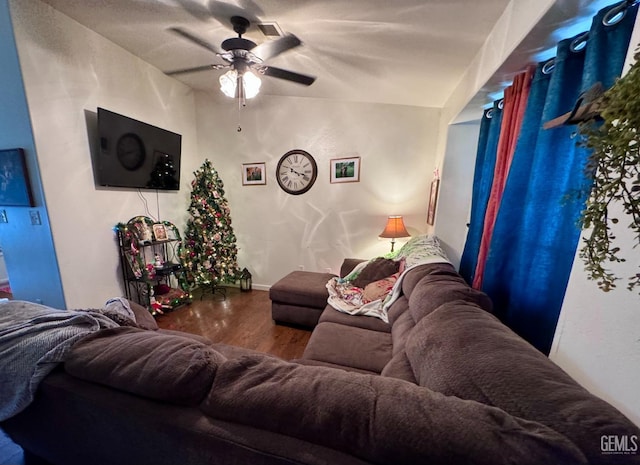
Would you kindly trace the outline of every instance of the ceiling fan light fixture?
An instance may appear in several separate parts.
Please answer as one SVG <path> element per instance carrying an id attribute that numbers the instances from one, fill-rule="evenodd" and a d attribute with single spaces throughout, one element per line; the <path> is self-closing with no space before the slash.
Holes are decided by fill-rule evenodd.
<path id="1" fill-rule="evenodd" d="M 220 84 L 220 90 L 228 97 L 233 98 L 237 97 L 238 73 L 236 70 L 230 70 L 220 76 L 219 80 Z M 247 71 L 242 74 L 242 84 L 244 97 L 249 99 L 255 97 L 259 92 L 261 85 L 261 80 L 255 74 L 250 71 Z"/>
<path id="2" fill-rule="evenodd" d="M 237 78 L 237 70 L 230 70 L 220 76 L 219 80 L 220 86 L 220 90 L 228 97 L 233 98 L 236 96 Z"/>
<path id="3" fill-rule="evenodd" d="M 243 74 L 243 82 L 245 94 L 246 98 L 250 99 L 256 96 L 259 92 L 261 85 L 261 79 L 252 72 L 248 71 Z"/>

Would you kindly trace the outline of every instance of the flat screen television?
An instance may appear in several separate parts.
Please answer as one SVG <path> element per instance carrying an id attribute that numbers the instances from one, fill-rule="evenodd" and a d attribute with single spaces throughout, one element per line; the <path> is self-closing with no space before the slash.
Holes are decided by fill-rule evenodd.
<path id="1" fill-rule="evenodd" d="M 180 190 L 181 135 L 113 112 L 102 108 L 98 108 L 99 151 L 95 168 L 95 181 L 97 185 L 105 186 L 167 190 Z"/>

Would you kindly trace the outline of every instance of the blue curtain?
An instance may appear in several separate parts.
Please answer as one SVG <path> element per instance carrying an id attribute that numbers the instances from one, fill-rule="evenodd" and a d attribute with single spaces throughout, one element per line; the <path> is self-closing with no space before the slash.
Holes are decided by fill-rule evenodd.
<path id="1" fill-rule="evenodd" d="M 472 202 L 467 237 L 459 268 L 459 272 L 470 285 L 472 284 L 476 267 L 478 254 L 481 242 L 485 215 L 493 181 L 497 150 L 502 120 L 502 100 L 494 102 L 493 107 L 485 110 L 481 123 L 475 167 L 472 195 Z"/>
<path id="2" fill-rule="evenodd" d="M 509 326 L 545 354 L 549 353 L 580 235 L 579 216 L 587 196 L 589 182 L 583 175 L 588 152 L 576 146 L 575 126 L 564 126 L 547 130 L 541 129 L 544 123 L 571 110 L 580 93 L 599 81 L 608 88 L 621 73 L 638 7 L 627 7 L 625 16 L 615 25 L 603 26 L 603 19 L 611 9 L 628 3 L 622 2 L 601 10 L 594 19 L 584 47 L 575 47 L 585 41 L 585 34 L 561 41 L 554 60 L 537 66 L 523 124 L 496 221 L 485 269 L 483 289 L 492 298 L 498 316 Z"/>

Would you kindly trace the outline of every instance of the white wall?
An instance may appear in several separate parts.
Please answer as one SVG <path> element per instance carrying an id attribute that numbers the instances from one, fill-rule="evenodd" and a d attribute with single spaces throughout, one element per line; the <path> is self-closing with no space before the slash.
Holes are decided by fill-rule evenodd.
<path id="1" fill-rule="evenodd" d="M 241 114 L 243 132 L 237 132 L 237 109 L 233 101 L 227 100 L 221 104 L 204 94 L 197 94 L 199 147 L 201 155 L 209 157 L 223 179 L 238 240 L 240 265 L 248 267 L 257 285 L 270 285 L 302 264 L 307 271 L 325 271 L 328 267 L 336 273 L 344 257 L 370 258 L 390 251 L 390 243 L 377 237 L 384 227 L 387 215 L 402 214 L 410 233 L 415 234 L 426 231 L 426 211 L 438 137 L 439 110 L 395 105 L 361 104 L 300 98 L 260 96 L 248 102 Z M 297 197 L 280 190 L 274 175 L 278 159 L 291 149 L 304 149 L 314 157 L 318 165 L 318 179 L 310 191 Z M 361 156 L 360 183 L 329 184 L 330 158 Z M 241 163 L 267 162 L 267 186 L 241 186 Z"/>
<path id="2" fill-rule="evenodd" d="M 625 281 L 620 281 L 616 290 L 606 293 L 600 290 L 593 281 L 588 280 L 578 250 L 573 267 L 550 354 L 550 358 L 588 389 L 614 405 L 639 426 L 640 422 L 640 299 L 639 290 L 628 292 Z M 627 259 L 627 263 L 615 264 L 609 268 L 618 276 L 624 278 L 638 273 L 640 265 L 640 254 L 631 230 L 626 228 L 630 221 L 629 217 L 623 214 L 619 204 L 614 206 L 620 211 L 611 213 L 621 219 L 613 233 L 618 237 L 615 241 L 622 249 L 621 255 Z M 636 46 L 640 41 L 640 20 L 639 16 L 630 44 L 626 67 L 630 66 Z"/>
<path id="3" fill-rule="evenodd" d="M 208 156 L 224 180 L 240 249 L 239 262 L 254 272 L 254 284 L 267 286 L 299 266 L 316 271 L 337 270 L 344 256 L 372 257 L 389 251 L 389 242 L 378 240 L 388 214 L 402 214 L 411 234 L 425 232 L 429 182 L 435 162 L 439 110 L 403 106 L 358 104 L 295 98 L 258 97 L 242 113 L 243 132 L 237 133 L 237 110 L 232 100 L 222 102 L 203 93 L 194 97 L 192 91 L 122 49 L 37 0 L 12 0 L 11 6 L 46 198 L 68 308 L 101 305 L 107 298 L 120 294 L 117 249 L 112 228 L 116 223 L 146 212 L 135 190 L 95 188 L 89 152 L 96 141 L 88 127 L 98 106 L 183 134 L 182 191 L 158 194 L 162 218 L 185 225 L 192 173 Z M 319 176 L 312 190 L 300 196 L 286 195 L 278 186 L 273 175 L 279 156 L 295 147 L 309 151 L 319 164 Z M 361 183 L 329 184 L 329 159 L 349 156 L 361 156 Z M 241 163 L 267 161 L 268 185 L 242 187 Z M 155 192 L 144 192 L 153 215 L 157 209 Z M 196 144 L 196 127 L 201 137 Z"/>
<path id="4" fill-rule="evenodd" d="M 461 255 L 465 245 L 469 222 L 475 163 L 480 126 L 480 121 L 472 121 L 464 123 L 452 124 L 449 128 L 447 136 L 447 143 L 440 187 L 440 198 L 438 204 L 436 233 L 439 238 L 444 249 L 452 263 L 457 269 L 460 263 Z"/>
<path id="5" fill-rule="evenodd" d="M 10 5 L 33 128 L 44 191 L 67 307 L 85 307 L 102 305 L 106 299 L 121 294 L 117 247 L 113 230 L 115 224 L 145 212 L 143 203 L 134 190 L 95 188 L 89 149 L 97 142 L 94 132 L 96 107 L 100 106 L 175 132 L 182 134 L 182 190 L 178 192 L 163 192 L 156 197 L 155 191 L 144 191 L 151 213 L 155 216 L 159 205 L 162 218 L 181 224 L 185 221 L 187 200 L 190 189 L 188 178 L 200 161 L 197 150 L 194 95 L 190 89 L 93 32 L 37 0 L 11 0 Z"/>

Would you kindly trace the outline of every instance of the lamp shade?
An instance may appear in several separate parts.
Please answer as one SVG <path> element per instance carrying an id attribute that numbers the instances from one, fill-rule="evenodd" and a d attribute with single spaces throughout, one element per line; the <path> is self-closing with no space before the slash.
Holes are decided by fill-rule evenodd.
<path id="1" fill-rule="evenodd" d="M 378 237 L 385 238 L 392 238 L 409 237 L 410 235 L 406 229 L 403 220 L 403 216 L 389 216 L 385 227 L 383 231 Z"/>

